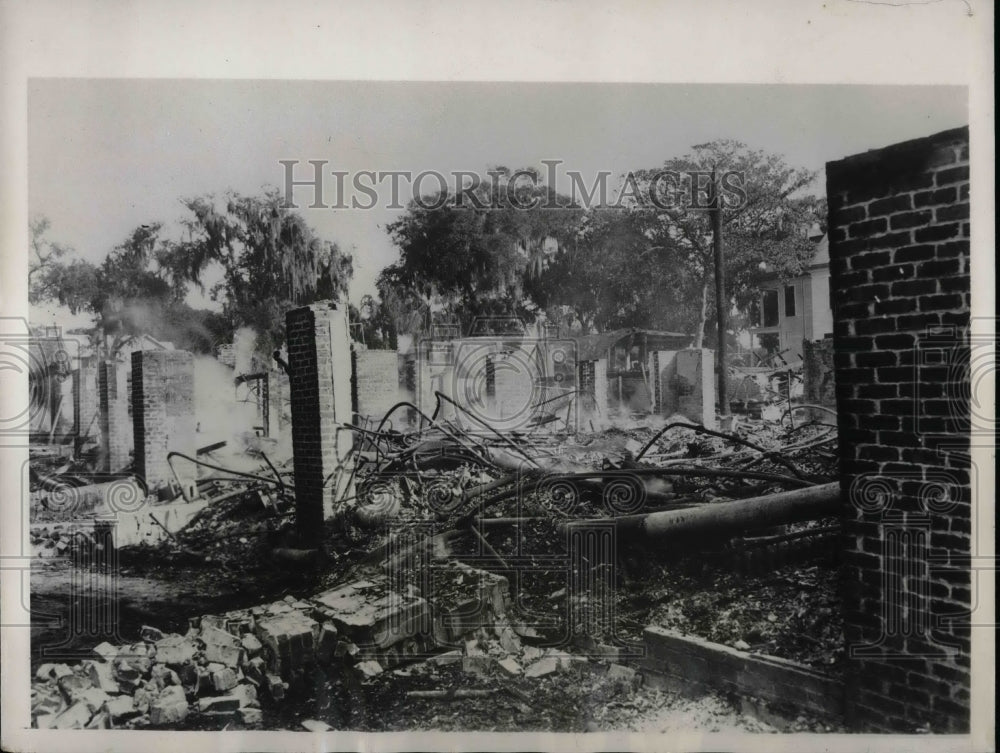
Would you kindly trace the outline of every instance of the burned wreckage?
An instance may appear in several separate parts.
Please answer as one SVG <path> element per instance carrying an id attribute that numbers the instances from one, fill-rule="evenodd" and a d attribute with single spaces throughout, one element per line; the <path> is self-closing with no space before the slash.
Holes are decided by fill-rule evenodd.
<path id="1" fill-rule="evenodd" d="M 73 421 L 62 399 L 47 399 L 32 433 L 29 530 L 32 549 L 32 724 L 39 728 L 196 729 L 662 731 L 668 721 L 712 729 L 962 733 L 970 729 L 973 521 L 970 428 L 976 418 L 969 399 L 975 339 L 970 335 L 969 129 L 959 128 L 827 164 L 832 337 L 802 344 L 802 397 L 793 392 L 794 373 L 771 389 L 772 366 L 725 364 L 740 415 L 716 410 L 715 355 L 667 332 L 613 332 L 579 341 L 521 334 L 436 332 L 424 341 L 400 337 L 396 352 L 352 345 L 344 307 L 326 301 L 286 312 L 285 352 L 264 362 L 223 351 L 210 363 L 152 341 L 117 361 L 86 358 L 38 371 L 39 394 L 72 378 Z M 751 397 L 744 387 L 763 373 L 767 380 Z"/>
<path id="2" fill-rule="evenodd" d="M 135 350 L 126 380 L 122 363 L 99 363 L 99 441 L 91 457 L 106 469 L 102 478 L 84 472 L 86 452 L 40 450 L 32 467 L 32 541 L 38 556 L 107 572 L 109 587 L 119 571 L 160 577 L 166 562 L 241 577 L 244 591 L 226 611 L 130 626 L 127 618 L 36 656 L 32 719 L 42 728 L 246 727 L 379 729 L 378 694 L 399 696 L 403 717 L 447 700 L 508 710 L 510 729 L 540 726 L 537 697 L 550 683 L 579 685 L 581 676 L 617 695 L 654 694 L 677 679 L 656 670 L 644 624 L 658 611 L 665 627 L 692 628 L 683 614 L 726 576 L 730 592 L 780 569 L 829 580 L 839 490 L 834 471 L 836 429 L 824 407 L 786 404 L 779 422 L 744 417 L 723 431 L 661 408 L 668 404 L 700 419 L 713 390 L 677 389 L 710 355 L 661 338 L 642 353 L 651 400 L 639 409 L 595 392 L 593 373 L 605 367 L 600 347 L 582 362 L 570 342 L 488 335 L 419 343 L 425 354 L 368 351 L 350 342 L 343 309 L 329 301 L 289 312 L 287 355 L 277 354 L 268 369 L 233 375 L 232 388 L 252 403 L 251 429 L 237 438 L 190 446 L 206 434 L 194 410 L 199 372 L 190 354 L 164 349 Z M 756 631 L 749 616 L 724 640 L 749 650 L 771 646 L 805 662 L 798 670 L 819 678 L 839 661 L 838 631 L 830 630 L 825 646 L 796 634 L 802 624 L 780 624 L 769 608 Z M 113 468 L 114 411 L 132 416 L 133 466 Z M 330 686 L 371 700 L 313 707 Z M 651 585 L 669 569 L 680 588 L 652 597 Z M 832 723 L 819 701 L 803 707 L 814 724 Z M 601 723 L 563 718 L 556 727 Z M 393 364 L 399 378 L 374 380 Z"/>

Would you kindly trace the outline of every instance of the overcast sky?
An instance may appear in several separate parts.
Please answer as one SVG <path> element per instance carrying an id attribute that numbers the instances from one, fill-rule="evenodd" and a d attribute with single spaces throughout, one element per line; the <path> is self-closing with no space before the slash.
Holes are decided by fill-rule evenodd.
<path id="1" fill-rule="evenodd" d="M 489 165 L 540 166 L 541 160 L 556 159 L 590 179 L 601 169 L 616 174 L 656 166 L 698 144 L 718 138 L 732 138 L 784 156 L 791 165 L 821 171 L 827 161 L 968 123 L 967 94 L 963 87 L 883 86 L 832 86 L 416 83 L 61 79 L 28 82 L 29 204 L 31 216 L 46 215 L 52 222 L 49 239 L 73 246 L 82 257 L 97 263 L 137 225 L 158 221 L 170 225 L 184 215 L 179 198 L 233 190 L 250 195 L 283 183 L 282 159 L 300 160 L 301 178 L 310 175 L 306 160 L 328 160 L 328 170 L 484 171 Z M 400 212 L 379 207 L 371 210 L 301 209 L 308 223 L 323 237 L 352 252 L 356 263 L 351 300 L 373 291 L 376 274 L 398 256 L 384 229 Z M 825 189 L 821 172 L 814 191 Z M 382 203 L 388 203 L 388 189 L 381 191 Z M 310 195 L 296 192 L 302 204 Z"/>

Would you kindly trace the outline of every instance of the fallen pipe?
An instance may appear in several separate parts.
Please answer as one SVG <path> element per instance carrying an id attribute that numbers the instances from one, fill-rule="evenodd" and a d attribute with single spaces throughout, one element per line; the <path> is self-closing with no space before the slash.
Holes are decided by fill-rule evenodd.
<path id="1" fill-rule="evenodd" d="M 794 522 L 811 520 L 837 513 L 841 501 L 839 481 L 826 484 L 740 500 L 683 509 L 620 517 L 616 519 L 619 532 L 660 541 L 671 538 L 690 537 L 706 534 L 724 534 Z"/>

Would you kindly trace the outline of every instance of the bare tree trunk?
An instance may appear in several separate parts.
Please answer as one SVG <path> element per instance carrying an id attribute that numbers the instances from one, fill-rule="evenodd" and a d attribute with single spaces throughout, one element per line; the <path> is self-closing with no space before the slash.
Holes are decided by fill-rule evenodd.
<path id="1" fill-rule="evenodd" d="M 699 321 L 695 336 L 693 347 L 700 350 L 703 347 L 705 328 L 707 321 L 707 311 L 709 284 L 707 280 L 702 283 L 702 289 L 701 304 L 699 314 Z"/>

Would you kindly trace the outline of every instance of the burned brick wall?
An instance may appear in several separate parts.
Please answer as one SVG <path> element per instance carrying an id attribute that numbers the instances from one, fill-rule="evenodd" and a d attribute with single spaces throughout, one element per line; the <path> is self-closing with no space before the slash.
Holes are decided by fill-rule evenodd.
<path id="1" fill-rule="evenodd" d="M 316 545 L 321 540 L 324 520 L 333 515 L 333 499 L 350 496 L 347 487 L 350 472 L 342 473 L 352 447 L 351 432 L 342 428 L 352 420 L 350 339 L 345 309 L 330 301 L 323 301 L 286 312 L 286 334 L 290 375 L 290 389 L 296 504 L 296 527 L 304 545 Z"/>
<path id="2" fill-rule="evenodd" d="M 357 414 L 361 417 L 378 420 L 395 404 L 401 399 L 398 375 L 397 353 L 393 350 L 372 350 L 362 349 L 357 351 L 356 364 L 357 368 L 356 377 L 358 388 Z"/>
<path id="3" fill-rule="evenodd" d="M 72 374 L 73 408 L 73 420 L 78 446 L 88 439 L 98 438 L 100 430 L 98 368 L 97 360 L 92 357 L 80 359 L 79 366 Z"/>
<path id="4" fill-rule="evenodd" d="M 844 550 L 843 589 L 848 668 L 848 716 L 855 727 L 863 730 L 960 732 L 969 730 L 970 648 L 970 482 L 968 389 L 970 293 L 969 155 L 968 128 L 962 128 L 827 163 L 836 385 L 843 496 Z"/>
<path id="5" fill-rule="evenodd" d="M 166 459 L 169 451 L 192 452 L 196 443 L 194 409 L 194 358 L 190 352 L 175 350 L 146 350 L 132 352 L 132 406 L 135 446 L 135 469 L 151 490 L 169 482 L 173 477 Z"/>
<path id="6" fill-rule="evenodd" d="M 134 430 L 129 415 L 128 381 L 126 377 L 127 365 L 117 361 L 103 361 L 98 363 L 97 381 L 100 443 L 101 450 L 99 466 L 102 471 L 118 472 L 128 465 L 133 446 Z"/>
<path id="7" fill-rule="evenodd" d="M 813 341 L 804 340 L 802 345 L 803 351 L 803 365 L 804 399 L 806 403 L 832 409 L 836 409 L 836 398 L 834 364 L 834 345 L 832 336 L 821 340 Z"/>

